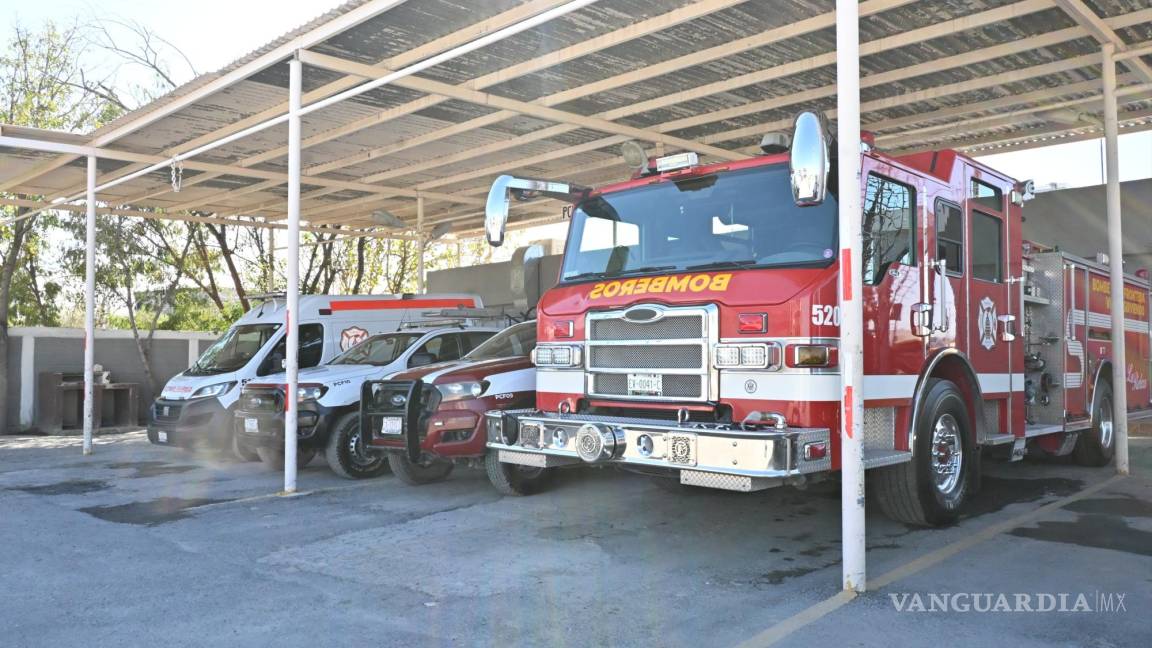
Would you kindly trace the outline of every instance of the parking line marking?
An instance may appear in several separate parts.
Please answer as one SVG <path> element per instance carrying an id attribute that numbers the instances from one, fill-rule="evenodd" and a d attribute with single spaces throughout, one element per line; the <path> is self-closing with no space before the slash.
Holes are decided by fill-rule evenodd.
<path id="1" fill-rule="evenodd" d="M 191 507 L 183 510 L 190 511 L 201 510 L 274 499 L 290 499 L 319 494 L 359 489 L 372 485 L 373 481 L 368 480 L 361 483 L 344 486 L 329 487 L 291 493 L 276 492 L 234 499 Z"/>
<path id="2" fill-rule="evenodd" d="M 1118 474 L 1112 477 L 1066 497 L 1047 504 L 1009 520 L 993 525 L 974 534 L 919 557 L 876 578 L 867 580 L 868 591 L 875 591 L 941 562 L 967 549 L 1073 502 L 1095 494 L 1127 476 Z M 768 628 L 755 636 L 738 644 L 738 648 L 748 648 L 770 646 L 807 625 L 837 610 L 858 597 L 856 593 L 843 590 L 821 601 Z"/>

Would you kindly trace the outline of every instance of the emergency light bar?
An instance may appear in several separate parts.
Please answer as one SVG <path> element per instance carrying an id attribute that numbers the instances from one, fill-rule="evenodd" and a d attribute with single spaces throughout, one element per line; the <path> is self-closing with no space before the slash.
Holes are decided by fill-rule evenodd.
<path id="1" fill-rule="evenodd" d="M 686 152 L 678 154 L 656 158 L 655 162 L 657 173 L 663 173 L 679 169 L 692 167 L 699 165 L 699 155 L 695 152 Z"/>

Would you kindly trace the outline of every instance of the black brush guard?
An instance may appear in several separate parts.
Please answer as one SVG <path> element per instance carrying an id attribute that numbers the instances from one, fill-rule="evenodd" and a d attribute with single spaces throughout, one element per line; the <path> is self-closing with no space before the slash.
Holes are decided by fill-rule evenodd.
<path id="1" fill-rule="evenodd" d="M 390 417 L 399 417 L 401 421 L 401 433 L 404 438 L 406 451 L 410 462 L 419 463 L 422 453 L 421 446 L 421 417 L 424 404 L 423 382 L 415 381 L 372 380 L 364 382 L 361 389 L 360 412 L 361 437 L 367 446 L 373 438 L 397 438 L 393 434 L 382 434 L 383 420 Z"/>

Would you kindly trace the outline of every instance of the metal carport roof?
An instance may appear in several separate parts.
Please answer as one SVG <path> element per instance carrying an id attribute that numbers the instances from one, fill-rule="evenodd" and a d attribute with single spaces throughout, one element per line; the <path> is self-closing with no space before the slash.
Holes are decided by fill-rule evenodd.
<path id="1" fill-rule="evenodd" d="M 617 153 L 620 142 L 637 139 L 667 152 L 690 148 L 711 159 L 751 155 L 764 132 L 785 129 L 800 108 L 820 108 L 835 117 L 835 17 L 832 0 L 600 0 L 546 23 L 303 117 L 303 220 L 314 226 L 371 227 L 370 211 L 385 207 L 415 227 L 416 196 L 425 197 L 424 227 L 450 221 L 458 234 L 477 230 L 485 192 L 493 176 L 506 172 L 595 183 L 622 178 L 627 172 Z M 1100 43 L 1113 42 L 1124 61 L 1119 85 L 1121 127 L 1126 131 L 1152 129 L 1152 8 L 1145 0 L 870 0 L 860 3 L 862 127 L 876 133 L 879 146 L 893 151 L 952 146 L 970 151 L 1028 147 L 1101 135 L 1093 116 L 1101 113 Z M 448 0 L 352 0 L 215 73 L 208 74 L 86 136 L 50 133 L 0 125 L 0 135 L 100 147 L 98 185 L 287 112 L 287 58 L 303 49 L 305 105 L 563 4 L 560 0 L 490 0 L 479 3 Z M 278 220 L 286 216 L 286 129 L 281 125 L 240 139 L 183 162 L 183 190 L 174 193 L 166 167 L 100 192 L 101 201 L 125 214 L 137 207 Z M 0 190 L 54 200 L 84 192 L 84 158 L 5 146 L 0 147 Z M 557 219 L 558 208 L 546 204 L 517 206 L 513 219 Z"/>

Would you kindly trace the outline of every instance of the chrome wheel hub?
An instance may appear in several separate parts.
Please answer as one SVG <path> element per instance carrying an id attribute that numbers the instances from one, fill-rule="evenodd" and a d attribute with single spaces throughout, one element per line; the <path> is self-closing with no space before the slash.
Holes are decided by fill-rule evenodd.
<path id="1" fill-rule="evenodd" d="M 1112 405 L 1110 399 L 1105 399 L 1101 402 L 1099 417 L 1099 440 L 1101 447 L 1108 448 L 1112 446 L 1114 431 L 1113 432 Z"/>
<path id="2" fill-rule="evenodd" d="M 960 483 L 963 460 L 963 445 L 961 437 L 960 427 L 954 417 L 950 414 L 943 414 L 937 420 L 933 429 L 931 452 L 932 468 L 937 490 L 944 495 L 950 495 L 957 490 Z"/>

